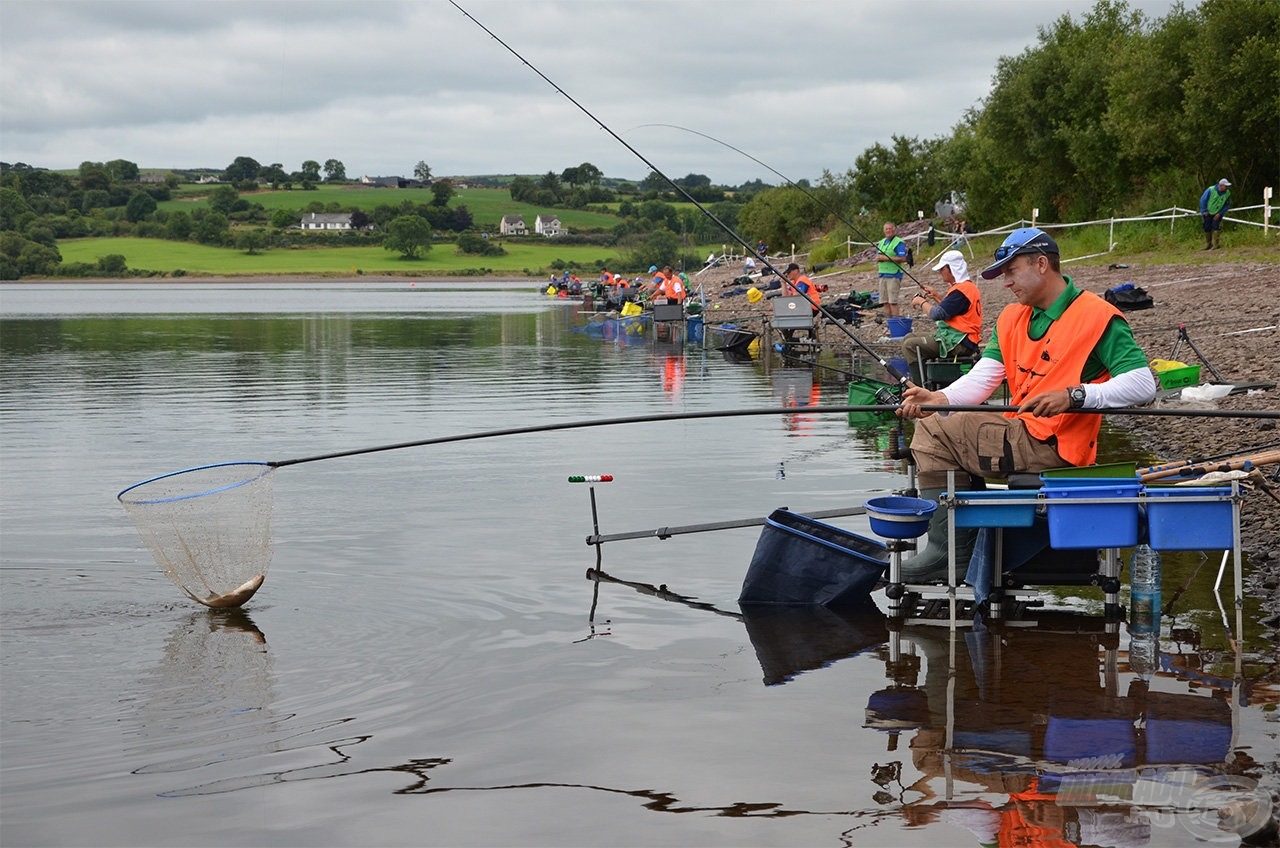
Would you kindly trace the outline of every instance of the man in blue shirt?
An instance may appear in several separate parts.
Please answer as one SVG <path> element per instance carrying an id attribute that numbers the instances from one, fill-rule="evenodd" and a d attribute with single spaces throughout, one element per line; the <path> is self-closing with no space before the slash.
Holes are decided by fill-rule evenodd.
<path id="1" fill-rule="evenodd" d="M 1206 188 L 1201 197 L 1199 207 L 1206 239 L 1206 250 L 1215 249 L 1220 249 L 1220 232 L 1221 220 L 1230 207 L 1230 182 L 1224 177 L 1215 185 Z"/>
<path id="2" fill-rule="evenodd" d="M 884 237 L 877 245 L 877 267 L 880 303 L 886 317 L 897 317 L 900 313 L 898 302 L 908 250 L 906 243 L 896 235 L 896 226 L 891 222 L 886 222 L 883 227 Z"/>

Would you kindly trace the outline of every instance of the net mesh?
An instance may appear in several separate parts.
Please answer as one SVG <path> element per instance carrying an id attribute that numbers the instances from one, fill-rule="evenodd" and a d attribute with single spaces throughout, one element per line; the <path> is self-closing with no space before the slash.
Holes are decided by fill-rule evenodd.
<path id="1" fill-rule="evenodd" d="M 273 505 L 273 468 L 262 462 L 238 462 L 204 466 L 163 475 L 131 486 L 118 495 L 143 540 L 166 575 L 192 599 L 209 606 L 232 607 L 246 602 L 261 584 L 272 558 L 271 529 Z"/>

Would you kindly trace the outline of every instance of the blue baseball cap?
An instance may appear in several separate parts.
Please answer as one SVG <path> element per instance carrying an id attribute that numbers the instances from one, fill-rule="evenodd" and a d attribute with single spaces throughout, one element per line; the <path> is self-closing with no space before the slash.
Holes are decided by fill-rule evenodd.
<path id="1" fill-rule="evenodd" d="M 1055 241 L 1039 228 L 1020 228 L 1010 233 L 1003 243 L 994 253 L 996 261 L 981 272 L 981 278 L 989 280 L 1001 275 L 1005 265 L 1017 255 L 1029 253 L 1041 253 L 1057 255 L 1061 252 Z"/>
<path id="2" fill-rule="evenodd" d="M 656 265 L 651 265 L 649 269 L 648 269 L 650 273 L 658 271 L 658 269 Z"/>

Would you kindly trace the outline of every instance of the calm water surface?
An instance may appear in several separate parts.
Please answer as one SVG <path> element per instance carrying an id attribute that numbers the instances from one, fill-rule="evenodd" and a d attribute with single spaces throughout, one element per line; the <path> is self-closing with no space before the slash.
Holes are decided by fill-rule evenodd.
<path id="1" fill-rule="evenodd" d="M 1148 682 L 1129 672 L 1124 631 L 1107 633 L 1095 595 L 1059 598 L 1038 626 L 984 632 L 919 624 L 893 634 L 877 610 L 839 616 L 818 610 L 743 616 L 735 602 L 758 528 L 605 545 L 601 584 L 583 577 L 595 561 L 589 488 L 565 482 L 570 474 L 615 474 L 595 489 L 602 533 L 855 505 L 904 483 L 901 467 L 883 457 L 890 433 L 804 412 L 796 403 L 844 401 L 842 376 L 734 362 L 701 347 L 587 338 L 574 309 L 515 284 L 307 284 L 0 287 L 0 580 L 0 842 L 15 845 L 983 845 L 1037 833 L 1091 845 L 1202 845 L 1204 824 L 1173 802 L 1220 773 L 1253 778 L 1277 773 L 1276 691 L 1264 683 L 1275 646 L 1259 644 L 1253 606 L 1237 654 L 1202 568 L 1164 641 L 1163 669 Z M 389 451 L 284 467 L 275 472 L 274 560 L 263 589 L 241 612 L 213 612 L 190 603 L 158 570 L 114 496 L 145 477 L 212 461 L 288 459 L 474 431 L 631 415 L 773 406 L 777 415 L 594 428 Z M 1171 560 L 1166 586 L 1201 565 L 1192 555 Z M 865 533 L 863 517 L 832 522 Z"/>

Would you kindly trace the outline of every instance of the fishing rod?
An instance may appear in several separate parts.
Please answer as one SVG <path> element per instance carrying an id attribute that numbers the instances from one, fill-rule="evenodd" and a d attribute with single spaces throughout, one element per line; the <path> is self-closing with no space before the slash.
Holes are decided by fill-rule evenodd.
<path id="1" fill-rule="evenodd" d="M 770 415 L 793 415 L 796 410 L 783 407 L 673 412 L 567 422 L 558 422 L 434 437 L 420 440 L 334 452 L 308 457 L 266 462 L 267 467 L 276 468 L 317 461 L 407 448 L 490 438 L 630 424 Z M 1158 408 L 1122 407 L 1111 409 L 1068 409 L 1062 414 L 1106 414 L 1167 417 L 1208 417 L 1280 419 L 1280 411 L 1256 410 L 1206 410 L 1200 409 L 1174 410 Z M 804 407 L 805 414 L 837 414 L 897 411 L 900 407 L 895 404 L 875 404 L 871 405 L 829 405 Z M 1017 412 L 1021 407 L 998 405 L 967 405 L 927 404 L 920 407 L 925 412 Z"/>
<path id="2" fill-rule="evenodd" d="M 664 127 L 688 132 L 719 144 L 738 153 L 765 168 L 817 204 L 847 227 L 856 235 L 873 246 L 879 243 L 872 240 L 856 225 L 843 216 L 835 207 L 827 203 L 801 185 L 754 156 L 729 143 L 703 132 L 686 127 L 667 123 L 651 123 L 637 126 L 636 129 L 651 127 Z M 929 288 L 919 282 L 904 265 L 895 258 L 889 257 L 892 262 L 914 283 L 932 299 L 937 300 L 931 293 Z"/>
<path id="3" fill-rule="evenodd" d="M 1165 471 L 1171 469 L 1242 456 L 1249 456 L 1276 448 L 1280 448 L 1280 442 L 1273 442 L 1267 444 L 1245 449 L 1240 449 L 1207 456 L 1197 456 L 1180 459 L 1138 469 L 1136 473 L 1140 476 L 1150 473 Z"/>
<path id="4" fill-rule="evenodd" d="M 754 249 L 745 239 L 697 200 L 682 186 L 677 183 L 594 114 L 486 26 L 453 0 L 449 3 L 549 85 L 671 186 L 679 194 L 713 222 L 748 253 L 754 253 Z M 883 357 L 837 320 L 838 319 L 807 293 L 797 291 L 810 305 L 813 309 L 823 315 L 852 341 L 878 362 L 881 367 L 898 383 L 905 388 L 911 385 L 908 375 L 900 373 Z M 767 256 L 761 256 L 761 261 L 770 272 L 783 280 L 787 276 L 768 260 Z"/>

